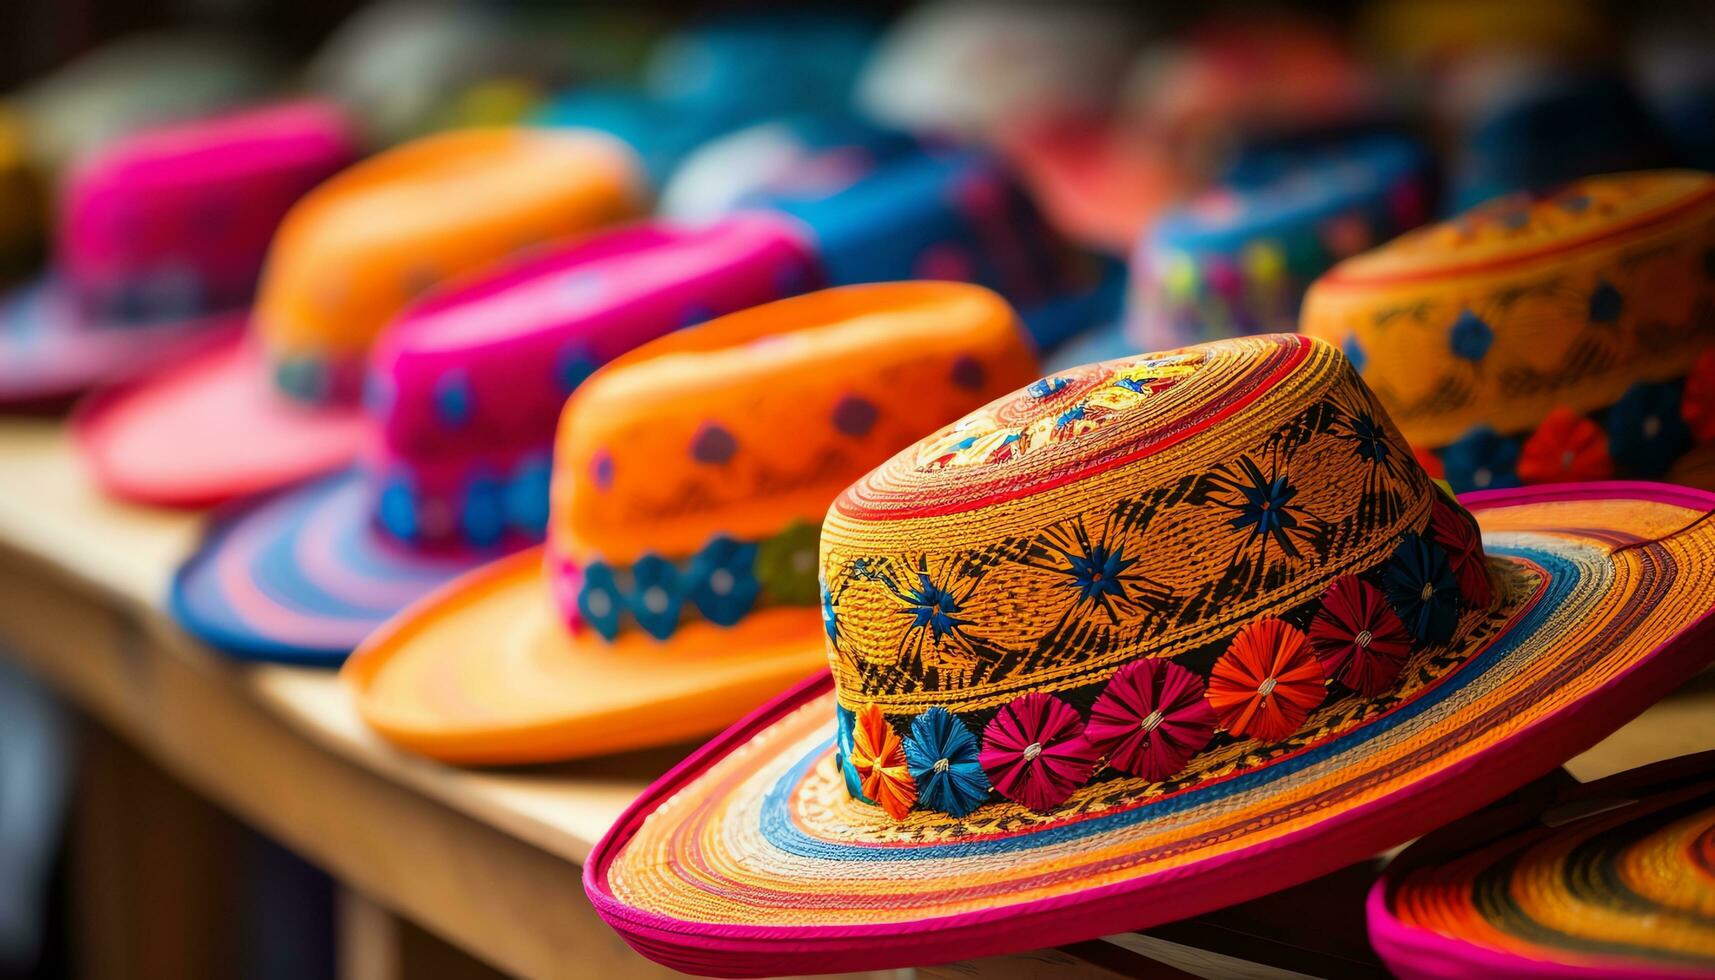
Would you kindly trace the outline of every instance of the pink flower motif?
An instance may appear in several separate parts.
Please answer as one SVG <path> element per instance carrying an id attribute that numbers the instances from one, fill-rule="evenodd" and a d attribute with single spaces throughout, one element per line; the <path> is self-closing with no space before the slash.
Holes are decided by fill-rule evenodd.
<path id="1" fill-rule="evenodd" d="M 979 761 L 995 789 L 1008 798 L 1036 811 L 1048 811 L 1059 805 L 1088 780 L 1098 754 L 1084 737 L 1082 719 L 1070 705 L 1046 693 L 1031 693 L 1019 697 L 1001 709 L 985 729 Z"/>
<path id="2" fill-rule="evenodd" d="M 1382 591 L 1351 574 L 1335 579 L 1323 596 L 1321 609 L 1311 621 L 1307 635 L 1310 646 L 1323 665 L 1324 673 L 1365 696 L 1374 697 L 1386 692 L 1398 675 L 1411 650 L 1411 639 L 1398 615 L 1392 611 Z"/>
<path id="3" fill-rule="evenodd" d="M 1127 664 L 1112 677 L 1103 693 L 1094 702 L 1084 738 L 1118 771 L 1157 781 L 1166 779 L 1183 769 L 1188 760 L 1210 742 L 1216 726 L 1215 714 L 1204 699 L 1205 682 L 1195 673 L 1168 660 L 1148 659 Z"/>

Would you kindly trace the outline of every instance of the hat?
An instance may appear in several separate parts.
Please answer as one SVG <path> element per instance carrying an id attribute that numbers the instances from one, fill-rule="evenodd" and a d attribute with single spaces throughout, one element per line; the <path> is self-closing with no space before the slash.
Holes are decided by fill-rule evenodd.
<path id="1" fill-rule="evenodd" d="M 821 257 L 828 281 L 835 285 L 915 279 L 964 280 L 993 288 L 1017 308 L 1035 343 L 1045 349 L 1117 315 L 1123 296 L 1124 270 L 1108 260 L 1077 250 L 1051 231 L 1007 168 L 994 156 L 978 151 L 914 150 L 884 161 L 873 170 L 854 173 L 835 168 L 788 186 L 776 186 L 741 200 L 739 207 L 780 211 L 805 223 Z"/>
<path id="2" fill-rule="evenodd" d="M 1435 476 L 1444 476 L 1455 491 L 1557 481 L 1625 477 L 1681 481 L 1706 466 L 1715 427 L 1715 177 L 1681 171 L 1636 173 L 1579 180 L 1542 199 L 1510 198 L 1416 232 L 1336 266 L 1311 287 L 1303 306 L 1301 329 L 1342 347 Z"/>
<path id="3" fill-rule="evenodd" d="M 1598 484 L 1477 496 L 1460 505 L 1436 487 L 1338 349 L 1298 335 L 1261 335 L 1093 365 L 1046 377 L 925 438 L 842 492 L 823 521 L 821 599 L 831 676 L 812 679 L 736 725 L 644 792 L 585 862 L 585 884 L 598 912 L 641 954 L 691 974 L 754 975 L 879 969 L 1040 948 L 1158 924 L 1274 892 L 1395 846 L 1560 764 L 1704 666 L 1712 648 L 1691 626 L 1708 615 L 1707 570 L 1715 558 L 1714 494 L 1648 484 Z"/>
<path id="4" fill-rule="evenodd" d="M 814 284 L 814 261 L 792 227 L 777 217 L 732 218 L 694 231 L 653 223 L 608 231 L 436 296 L 407 310 L 384 334 L 370 360 L 368 448 L 357 467 L 239 508 L 219 524 L 175 578 L 170 607 L 179 621 L 194 634 L 240 656 L 333 666 L 384 620 L 454 575 L 542 538 L 548 513 L 550 457 L 555 424 L 566 396 L 600 364 L 682 325 L 793 293 Z"/>
<path id="5" fill-rule="evenodd" d="M 1585 784 L 1547 787 L 1478 813 L 1414 844 L 1394 859 L 1370 893 L 1367 909 L 1372 943 L 1392 973 L 1408 980 L 1462 976 L 1525 976 L 1549 978 L 1680 978 L 1709 975 L 1715 967 L 1715 752 L 1662 762 Z"/>
<path id="6" fill-rule="evenodd" d="M 46 208 L 40 177 L 27 156 L 22 117 L 11 107 L 0 103 L 0 285 L 8 285 L 19 280 L 34 270 L 40 257 Z"/>
<path id="7" fill-rule="evenodd" d="M 1164 349 L 1238 334 L 1294 330 L 1302 296 L 1313 280 L 1335 263 L 1420 224 L 1430 217 L 1432 194 L 1429 154 L 1415 141 L 1401 136 L 1376 134 L 1251 154 L 1242 160 L 1229 181 L 1162 215 L 1140 242 L 1133 256 L 1131 325 L 1140 350 Z"/>
<path id="8" fill-rule="evenodd" d="M 510 763 L 584 757 L 711 734 L 825 664 L 815 576 L 816 524 L 839 488 L 922 431 L 942 423 L 1034 373 L 1034 362 L 1011 309 L 986 289 L 956 283 L 895 283 L 832 289 L 752 308 L 645 344 L 595 373 L 569 400 L 557 436 L 548 544 L 479 570 L 413 607 L 366 640 L 344 667 L 363 717 L 385 737 L 411 750 L 458 763 Z"/>
<path id="9" fill-rule="evenodd" d="M 140 374 L 241 325 L 255 291 L 267 244 L 283 216 L 304 193 L 355 158 L 355 138 L 348 119 L 330 104 L 305 102 L 253 109 L 218 118 L 139 131 L 78 162 L 65 180 L 51 267 L 40 281 L 0 298 L 0 402 L 36 401 L 64 397 Z"/>
<path id="10" fill-rule="evenodd" d="M 325 182 L 292 209 L 274 240 L 246 342 L 225 347 L 90 407 L 80 422 L 81 441 L 100 485 L 118 497 L 166 505 L 201 505 L 267 489 L 338 468 L 355 456 L 364 427 L 358 401 L 365 353 L 384 325 L 412 299 L 441 284 L 480 274 L 507 259 L 636 214 L 643 208 L 640 182 L 630 152 L 606 136 L 504 128 L 460 130 L 419 139 L 366 160 Z"/>

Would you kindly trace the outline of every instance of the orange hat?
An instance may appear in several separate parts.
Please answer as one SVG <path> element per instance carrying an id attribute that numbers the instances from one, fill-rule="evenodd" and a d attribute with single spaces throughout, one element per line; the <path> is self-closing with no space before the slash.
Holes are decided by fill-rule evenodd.
<path id="1" fill-rule="evenodd" d="M 755 307 L 648 343 L 599 370 L 574 393 L 563 413 L 556 446 L 548 545 L 471 573 L 382 628 L 348 660 L 344 675 L 357 687 L 359 711 L 386 737 L 425 754 L 461 762 L 523 762 L 593 755 L 712 733 L 826 664 L 815 567 L 819 521 L 847 483 L 921 435 L 1035 376 L 1035 361 L 1013 310 L 993 292 L 966 283 L 914 282 L 845 287 Z"/>
<path id="2" fill-rule="evenodd" d="M 1342 346 L 1434 476 L 1444 476 L 1455 491 L 1627 476 L 1715 488 L 1715 198 L 1715 177 L 1695 171 L 1657 171 L 1595 177 L 1574 182 L 1542 200 L 1507 197 L 1443 223 L 1424 228 L 1337 265 L 1312 286 L 1301 309 L 1300 330 Z"/>
<path id="3" fill-rule="evenodd" d="M 93 409 L 83 418 L 83 434 L 100 481 L 117 496 L 164 504 L 206 504 L 338 468 L 355 454 L 364 428 L 359 400 L 365 353 L 386 325 L 411 299 L 440 284 L 480 273 L 517 254 L 640 214 L 645 204 L 640 167 L 628 149 L 612 138 L 594 133 L 507 128 L 457 130 L 416 140 L 351 167 L 319 186 L 291 210 L 272 243 L 252 323 L 254 342 L 217 351 Z"/>

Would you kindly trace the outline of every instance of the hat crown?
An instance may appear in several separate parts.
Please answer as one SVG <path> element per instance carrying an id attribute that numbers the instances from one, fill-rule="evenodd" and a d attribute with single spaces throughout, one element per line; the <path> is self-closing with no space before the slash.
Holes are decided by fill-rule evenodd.
<path id="1" fill-rule="evenodd" d="M 256 310 L 256 327 L 272 361 L 276 386 L 286 395 L 307 402 L 349 401 L 358 397 L 365 354 L 387 322 L 415 298 L 447 282 L 482 273 L 505 259 L 641 213 L 643 194 L 635 160 L 622 143 L 600 134 L 496 127 L 457 130 L 418 139 L 365 160 L 326 182 L 290 212 L 274 241 Z"/>
<path id="2" fill-rule="evenodd" d="M 65 186 L 56 265 L 83 307 L 93 316 L 123 322 L 178 319 L 235 308 L 251 301 L 268 243 L 281 219 L 301 196 L 357 157 L 354 125 L 336 106 L 316 101 L 270 106 L 196 122 L 150 128 L 121 139 L 77 163 Z"/>
<path id="3" fill-rule="evenodd" d="M 1430 540 L 1432 516 L 1444 523 L 1455 516 L 1350 364 L 1334 347 L 1294 335 L 1266 335 L 1101 363 L 1059 373 L 983 407 L 892 458 L 839 496 L 825 519 L 821 559 L 831 660 L 841 705 L 905 718 L 935 707 L 974 718 L 973 732 L 997 709 L 1028 693 L 1051 693 L 1085 706 L 1117 670 L 1137 660 L 1166 659 L 1203 675 L 1246 625 L 1279 618 L 1302 632 L 1319 600 L 1343 577 L 1376 576 L 1408 539 Z M 1473 526 L 1463 523 L 1461 559 L 1483 565 Z"/>
<path id="4" fill-rule="evenodd" d="M 366 405 L 376 423 L 366 459 L 381 527 L 413 544 L 491 547 L 510 537 L 538 540 L 546 529 L 550 459 L 556 423 L 568 395 L 605 361 L 677 329 L 811 288 L 817 276 L 813 255 L 789 223 L 768 215 L 745 215 L 693 229 L 653 221 L 600 233 L 416 303 L 388 327 L 371 358 Z"/>
<path id="5" fill-rule="evenodd" d="M 644 577 L 667 577 L 693 588 L 699 575 L 733 583 L 697 563 L 717 562 L 730 573 L 756 569 L 765 601 L 810 606 L 815 602 L 815 530 L 830 501 L 850 481 L 928 427 L 979 404 L 1035 374 L 1034 360 L 1011 308 L 991 291 L 967 284 L 915 282 L 831 289 L 742 311 L 646 344 L 597 371 L 568 401 L 558 432 L 549 531 L 550 572 L 568 620 L 612 634 L 620 627 L 601 615 L 619 606 L 606 595 L 589 610 L 591 569 L 617 577 L 620 593 L 634 570 L 641 596 Z M 646 609 L 637 621 L 664 639 L 677 617 L 653 627 Z"/>

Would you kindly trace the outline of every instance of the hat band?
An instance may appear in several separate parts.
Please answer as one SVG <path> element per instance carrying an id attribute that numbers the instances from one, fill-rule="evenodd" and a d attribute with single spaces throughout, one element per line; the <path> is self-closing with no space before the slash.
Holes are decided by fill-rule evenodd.
<path id="1" fill-rule="evenodd" d="M 543 538 L 548 517 L 551 458 L 546 450 L 521 454 L 503 466 L 488 462 L 470 462 L 449 478 L 433 479 L 428 472 L 397 462 L 378 467 L 385 475 L 372 475 L 374 516 L 379 529 L 400 542 L 415 547 L 464 547 L 479 550 L 493 549 L 512 537 L 533 542 Z"/>
<path id="2" fill-rule="evenodd" d="M 77 307 L 88 321 L 116 328 L 132 328 L 191 320 L 248 305 L 254 293 L 255 279 L 238 282 L 207 275 L 188 264 L 134 270 L 96 282 L 74 282 L 70 284 Z"/>
<path id="3" fill-rule="evenodd" d="M 610 642 L 629 629 L 639 629 L 658 640 L 669 640 L 682 624 L 700 619 L 731 627 L 755 610 L 775 606 L 813 606 L 817 601 L 819 525 L 796 520 L 774 536 L 756 541 L 743 541 L 718 534 L 691 557 L 675 560 L 647 552 L 629 565 L 612 565 L 598 559 L 579 564 L 550 552 L 549 567 L 572 629 L 585 625 Z"/>
<path id="4" fill-rule="evenodd" d="M 1715 443 L 1715 350 L 1706 350 L 1689 373 L 1666 381 L 1634 383 L 1614 404 L 1583 415 L 1563 406 L 1553 410 L 1531 433 L 1504 436 L 1487 426 L 1473 427 L 1455 442 L 1428 452 L 1455 492 L 1555 482 L 1663 478 L 1689 451 Z"/>
<path id="5" fill-rule="evenodd" d="M 1372 701 L 1391 692 L 1402 669 L 1419 653 L 1449 646 L 1492 607 L 1496 598 L 1475 526 L 1461 508 L 1439 500 L 1420 528 L 1400 534 L 1384 560 L 1334 579 L 1318 597 L 1250 619 L 1229 635 L 1173 658 L 1137 658 L 1098 682 L 1052 692 L 1030 691 L 999 707 L 954 712 L 938 705 L 916 714 L 886 714 L 879 704 L 837 705 L 837 760 L 851 796 L 903 820 L 915 808 L 962 816 L 988 803 L 1009 800 L 1041 812 L 1055 809 L 1086 784 L 1126 776 L 1165 782 L 1187 768 L 1194 757 L 1248 738 L 1267 745 L 1296 735 L 1331 696 Z M 922 614 L 931 630 L 954 614 L 929 596 Z"/>

